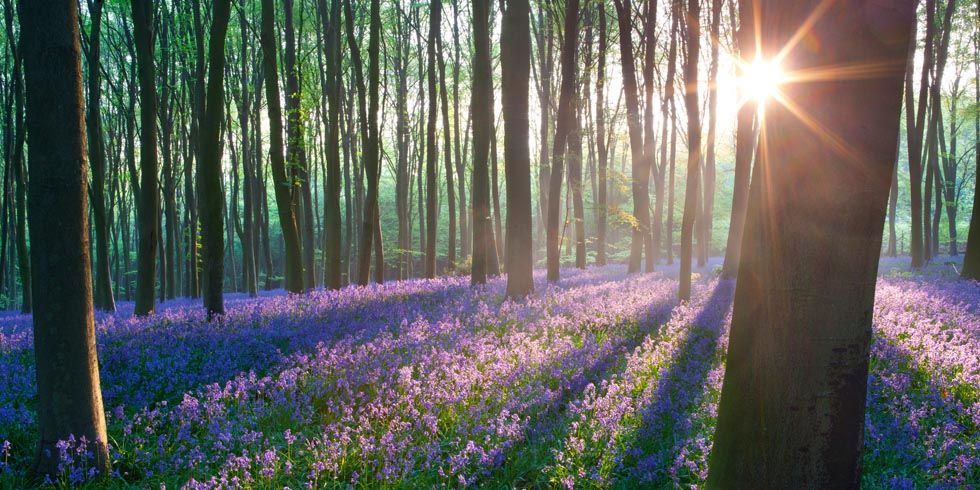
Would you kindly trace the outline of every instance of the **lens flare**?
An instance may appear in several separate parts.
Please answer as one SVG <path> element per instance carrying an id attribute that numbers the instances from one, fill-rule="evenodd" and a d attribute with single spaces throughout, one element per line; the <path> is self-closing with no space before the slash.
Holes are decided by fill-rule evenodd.
<path id="1" fill-rule="evenodd" d="M 761 104 L 767 100 L 778 95 L 780 85 L 786 81 L 786 75 L 776 61 L 757 59 L 755 61 L 745 66 L 743 75 L 740 79 L 740 84 L 745 98 Z"/>

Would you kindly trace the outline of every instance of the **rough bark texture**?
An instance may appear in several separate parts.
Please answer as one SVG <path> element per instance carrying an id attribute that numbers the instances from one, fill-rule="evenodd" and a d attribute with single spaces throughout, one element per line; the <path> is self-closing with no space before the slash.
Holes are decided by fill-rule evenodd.
<path id="1" fill-rule="evenodd" d="M 86 438 L 94 466 L 103 476 L 108 476 L 110 463 L 96 349 L 90 262 L 87 199 L 87 172 L 79 33 L 78 4 L 76 0 L 52 0 L 41 2 L 22 2 L 20 13 L 25 73 L 27 130 L 30 135 L 28 149 L 30 162 L 29 199 L 31 222 L 31 263 L 36 276 L 33 286 L 35 313 L 33 317 L 37 384 L 37 419 L 40 442 L 34 469 L 39 475 L 57 475 L 59 467 L 59 451 L 56 444 L 72 435 Z"/>
<path id="2" fill-rule="evenodd" d="M 896 153 L 906 52 L 914 15 L 913 2 L 882 3 L 869 0 L 849 0 L 832 3 L 810 29 L 811 43 L 799 43 L 781 63 L 790 72 L 829 66 L 858 66 L 872 62 L 881 67 L 873 77 L 784 85 L 782 92 L 821 129 L 816 130 L 778 102 L 767 105 L 758 169 L 752 179 L 748 216 L 736 291 L 729 349 L 708 482 L 710 488 L 859 488 L 873 301 L 885 212 Z M 788 2 L 765 0 L 759 2 L 763 52 L 770 57 L 781 48 L 821 1 Z"/>

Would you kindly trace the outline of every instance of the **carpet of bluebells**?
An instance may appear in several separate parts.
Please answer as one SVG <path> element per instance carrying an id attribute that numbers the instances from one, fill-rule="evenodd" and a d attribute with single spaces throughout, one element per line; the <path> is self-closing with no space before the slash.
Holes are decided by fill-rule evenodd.
<path id="1" fill-rule="evenodd" d="M 297 296 L 228 297 L 228 316 L 208 324 L 198 303 L 184 300 L 164 304 L 152 319 L 134 319 L 126 303 L 117 314 L 97 316 L 97 336 L 113 466 L 110 479 L 93 479 L 84 441 L 70 439 L 59 443 L 62 474 L 44 485 L 122 488 L 272 488 L 563 487 L 567 488 L 698 487 L 705 479 L 723 373 L 734 284 L 701 274 L 690 303 L 676 301 L 676 281 L 663 274 L 627 275 L 621 267 L 568 271 L 555 286 L 536 276 L 536 293 L 526 301 L 503 300 L 503 279 L 472 289 L 466 277 L 408 281 Z M 958 281 L 949 274 L 913 275 L 893 272 L 882 275 L 877 288 L 864 457 L 865 488 L 954 488 L 980 485 L 980 284 Z M 19 488 L 39 484 L 27 476 L 36 440 L 32 341 L 29 317 L 0 314 L 0 488 Z"/>

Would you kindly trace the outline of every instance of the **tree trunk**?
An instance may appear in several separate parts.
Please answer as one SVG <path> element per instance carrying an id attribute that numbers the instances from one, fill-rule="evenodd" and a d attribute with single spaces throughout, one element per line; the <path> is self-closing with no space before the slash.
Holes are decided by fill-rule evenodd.
<path id="1" fill-rule="evenodd" d="M 579 4 L 578 0 L 567 0 L 565 7 L 564 40 L 561 50 L 561 77 L 559 99 L 555 133 L 553 144 L 551 173 L 549 181 L 547 223 L 547 276 L 549 281 L 558 282 L 561 264 L 560 231 L 561 185 L 567 139 L 572 128 L 573 120 L 576 64 L 577 60 L 578 26 Z"/>
<path id="2" fill-rule="evenodd" d="M 918 110 L 914 107 L 913 90 L 914 63 L 910 61 L 907 64 L 905 86 L 905 96 L 910 184 L 911 218 L 911 229 L 910 244 L 913 268 L 921 267 L 924 263 L 924 254 L 922 202 L 922 153 L 927 101 L 929 68 L 933 62 L 935 4 L 936 0 L 926 0 L 927 26 L 918 104 Z M 914 60 L 916 46 L 914 33 L 908 47 L 907 55 L 910 60 Z M 910 29 L 912 33 L 916 32 L 914 24 Z"/>
<path id="3" fill-rule="evenodd" d="M 782 86 L 783 96 L 795 105 L 793 112 L 776 101 L 767 106 L 758 166 L 751 185 L 749 208 L 734 306 L 726 372 L 720 400 L 717 431 L 709 463 L 708 488 L 788 488 L 792 487 L 857 488 L 861 481 L 860 469 L 875 285 L 888 193 L 896 155 L 905 53 L 915 15 L 913 1 L 882 4 L 867 0 L 849 0 L 829 5 L 807 34 L 820 49 L 798 45 L 781 63 L 790 74 L 832 66 L 858 66 L 871 63 L 882 67 L 873 78 L 816 80 Z M 813 0 L 792 3 L 765 0 L 759 3 L 763 51 L 770 56 L 781 49 L 821 2 Z M 832 130 L 835 145 L 815 127 Z M 795 114 L 796 109 L 813 118 L 806 122 Z"/>
<path id="4" fill-rule="evenodd" d="M 605 112 L 605 80 L 607 41 L 606 8 L 604 2 L 600 1 L 598 5 L 598 22 L 599 26 L 595 113 L 598 177 L 596 200 L 596 265 L 603 266 L 607 264 L 607 245 L 608 187 L 608 149 L 606 143 Z"/>
<path id="5" fill-rule="evenodd" d="M 719 59 L 720 27 L 722 0 L 712 0 L 711 9 L 710 42 L 710 58 L 708 77 L 708 128 L 706 144 L 705 163 L 703 171 L 703 204 L 700 222 L 700 244 L 698 256 L 698 262 L 700 266 L 704 266 L 711 253 L 715 183 L 715 152 L 716 132 L 718 116 L 717 112 L 718 101 L 717 80 Z"/>
<path id="6" fill-rule="evenodd" d="M 303 292 L 303 275 L 299 236 L 297 226 L 296 211 L 292 197 L 293 183 L 287 174 L 283 150 L 282 112 L 279 95 L 279 82 L 276 58 L 277 52 L 275 30 L 275 3 L 271 0 L 262 0 L 260 43 L 263 55 L 263 63 L 270 134 L 270 153 L 272 177 L 280 224 L 285 245 L 285 285 L 288 292 L 295 293 Z"/>
<path id="7" fill-rule="evenodd" d="M 105 180 L 106 172 L 106 163 L 104 142 L 102 136 L 101 111 L 101 75 L 100 54 L 101 50 L 102 0 L 88 0 L 88 7 L 91 24 L 88 50 L 86 54 L 89 69 L 88 74 L 88 91 L 89 101 L 86 125 L 88 140 L 88 156 L 92 170 L 91 197 L 92 212 L 96 237 L 95 288 L 94 298 L 97 307 L 102 310 L 112 312 L 116 310 L 112 290 L 109 256 L 109 235 L 106 217 Z"/>
<path id="8" fill-rule="evenodd" d="M 699 203 L 701 144 L 700 104 L 699 100 L 698 71 L 700 44 L 700 0 L 689 0 L 687 6 L 686 34 L 687 56 L 684 63 L 685 105 L 687 114 L 688 154 L 685 200 L 682 218 L 679 287 L 679 300 L 686 301 L 691 299 L 691 277 L 694 227 Z"/>
<path id="9" fill-rule="evenodd" d="M 505 252 L 507 279 L 507 295 L 512 298 L 524 297 L 533 291 L 533 226 L 531 192 L 530 147 L 528 143 L 530 132 L 529 108 L 530 72 L 531 60 L 530 9 L 529 0 L 508 0 L 503 14 L 501 36 L 502 101 L 504 124 L 504 159 L 507 206 L 507 228 Z"/>
<path id="10" fill-rule="evenodd" d="M 330 18 L 326 31 L 328 72 L 327 77 L 327 96 L 330 106 L 327 134 L 327 161 L 326 194 L 324 199 L 326 228 L 326 244 L 325 285 L 332 290 L 342 288 L 342 252 L 341 248 L 342 228 L 340 200 L 341 184 L 341 171 L 339 139 L 341 100 L 340 84 L 342 80 L 341 65 L 342 64 L 340 34 L 340 0 L 332 0 Z M 320 0 L 324 17 L 326 17 L 326 0 Z"/>
<path id="11" fill-rule="evenodd" d="M 436 168 L 438 157 L 438 151 L 436 137 L 437 109 L 436 80 L 436 47 L 437 39 L 440 35 L 441 15 L 441 0 L 431 0 L 429 16 L 429 37 L 427 43 L 428 117 L 426 132 L 426 165 L 425 169 L 426 183 L 426 217 L 425 278 L 434 278 L 436 274 L 437 210 L 438 201 L 437 174 Z"/>
<path id="12" fill-rule="evenodd" d="M 197 169 L 198 184 L 201 194 L 200 209 L 203 250 L 203 302 L 209 320 L 215 316 L 224 314 L 223 292 L 224 264 L 223 214 L 224 194 L 221 184 L 222 171 L 221 124 L 224 117 L 224 98 L 225 42 L 231 7 L 230 0 L 214 0 L 209 46 L 209 68 L 206 101 L 200 134 L 201 138 L 200 146 L 202 158 Z"/>
<path id="13" fill-rule="evenodd" d="M 489 236 L 492 232 L 490 223 L 489 196 L 489 172 L 488 167 L 490 140 L 492 136 L 493 98 L 489 19 L 491 4 L 490 0 L 473 0 L 473 30 L 474 48 L 472 96 L 471 108 L 473 123 L 473 172 L 471 189 L 473 214 L 472 219 L 472 252 L 471 285 L 486 284 L 488 255 L 496 252 L 488 246 Z"/>
<path id="14" fill-rule="evenodd" d="M 965 247 L 963 267 L 961 274 L 962 278 L 980 281 L 980 185 L 975 184 L 970 224 Z M 975 170 L 976 174 L 974 182 L 980 182 L 980 110 L 974 113 L 974 144 Z M 974 81 L 975 101 L 980 101 L 980 35 L 974 39 Z M 980 19 L 980 3 L 977 3 L 977 14 Z"/>
<path id="15" fill-rule="evenodd" d="M 649 202 L 648 183 L 649 169 L 645 167 L 643 132 L 640 111 L 636 72 L 632 40 L 632 9 L 630 0 L 615 0 L 619 30 L 619 39 L 623 77 L 631 158 L 632 193 L 634 201 L 634 215 L 637 222 L 632 224 L 632 237 L 628 267 L 628 271 L 632 273 L 639 272 L 641 263 L 644 239 L 649 225 Z"/>
<path id="16" fill-rule="evenodd" d="M 286 163 L 287 169 L 291 169 L 299 188 L 295 190 L 293 197 L 297 207 L 297 222 L 301 227 L 300 231 L 304 289 L 309 290 L 315 287 L 315 248 L 313 228 L 313 208 L 309 166 L 305 144 L 305 132 L 302 113 L 299 68 L 296 61 L 296 46 L 293 16 L 293 0 L 284 0 L 284 18 L 285 42 L 284 65 L 286 73 L 286 93 L 285 100 L 287 135 Z"/>
<path id="17" fill-rule="evenodd" d="M 158 241 L 160 205 L 157 184 L 158 164 L 157 160 L 156 99 L 153 37 L 152 33 L 154 12 L 152 3 L 147 0 L 131 0 L 135 42 L 139 79 L 140 101 L 140 184 L 138 217 L 139 221 L 139 237 L 136 304 L 134 312 L 138 317 L 154 313 L 155 265 Z"/>
<path id="18" fill-rule="evenodd" d="M 735 152 L 734 186 L 729 230 L 722 272 L 722 278 L 733 279 L 737 275 L 741 252 L 741 248 L 748 198 L 750 178 L 757 139 L 755 128 L 756 123 L 757 103 L 741 93 L 739 99 L 745 99 L 737 113 Z M 752 4 L 748 2 L 739 2 L 738 19 L 739 23 L 736 38 L 738 56 L 742 60 L 756 60 L 756 41 L 753 29 Z M 744 69 L 737 64 L 737 76 L 744 76 Z"/>
<path id="19" fill-rule="evenodd" d="M 449 114 L 448 92 L 445 73 L 445 56 L 441 36 L 437 37 L 439 57 L 439 80 L 443 123 L 444 151 L 446 182 L 446 192 L 448 204 L 448 223 L 447 272 L 455 271 L 456 255 L 456 200 L 453 176 L 455 170 L 452 158 L 451 133 L 452 127 L 450 123 Z"/>
<path id="20" fill-rule="evenodd" d="M 26 93 L 26 126 L 30 135 L 28 151 L 30 161 L 29 200 L 31 223 L 31 264 L 37 275 L 33 284 L 33 303 L 36 309 L 33 319 L 37 385 L 37 420 L 40 443 L 34 470 L 38 474 L 57 478 L 60 472 L 58 443 L 72 435 L 85 438 L 89 443 L 84 449 L 92 455 L 91 465 L 103 477 L 109 477 L 110 461 L 96 350 L 89 245 L 84 110 L 79 33 L 78 4 L 75 0 L 41 1 L 20 4 L 20 13 Z"/>

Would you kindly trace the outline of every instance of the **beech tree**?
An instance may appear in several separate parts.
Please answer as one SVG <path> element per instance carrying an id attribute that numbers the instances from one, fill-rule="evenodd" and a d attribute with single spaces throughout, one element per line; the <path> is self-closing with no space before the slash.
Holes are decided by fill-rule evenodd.
<path id="1" fill-rule="evenodd" d="M 140 101 L 140 181 L 138 191 L 139 204 L 138 208 L 139 234 L 136 304 L 134 312 L 137 316 L 152 314 L 155 310 L 154 296 L 156 276 L 155 263 L 158 243 L 160 203 L 157 182 L 158 164 L 157 160 L 156 93 L 153 30 L 154 6 L 149 0 L 131 0 L 133 23 L 133 32 L 138 70 Z"/>
<path id="2" fill-rule="evenodd" d="M 825 5 L 821 16 L 808 23 L 820 0 L 789 2 L 760 0 L 757 4 L 762 56 L 767 58 L 786 48 L 783 68 L 788 74 L 836 66 L 876 66 L 872 75 L 791 82 L 781 87 L 782 97 L 794 104 L 793 110 L 776 101 L 767 104 L 758 165 L 752 180 L 733 314 L 729 347 L 714 444 L 709 457 L 709 488 L 810 486 L 832 488 L 859 487 L 875 284 L 886 208 L 896 153 L 907 50 L 915 15 L 913 2 L 882 3 L 866 0 L 848 0 Z M 809 44 L 790 41 L 801 26 L 806 26 Z"/>
<path id="3" fill-rule="evenodd" d="M 561 184 L 563 177 L 563 169 L 568 137 L 574 123 L 574 99 L 577 56 L 579 0 L 567 0 L 565 5 L 564 42 L 561 48 L 561 79 L 555 135 L 553 141 L 551 173 L 549 179 L 547 223 L 547 260 L 548 280 L 553 282 L 559 280 L 560 268 L 560 229 Z"/>
<path id="4" fill-rule="evenodd" d="M 508 209 L 507 214 L 506 253 L 507 295 L 511 297 L 521 297 L 533 292 L 533 256 L 530 147 L 528 141 L 530 135 L 529 102 L 531 55 L 530 18 L 530 6 L 528 0 L 508 0 L 505 4 L 501 31 L 502 99 L 504 119 L 504 160 Z"/>
<path id="5" fill-rule="evenodd" d="M 33 303 L 36 309 L 33 319 L 37 385 L 37 417 L 39 444 L 34 470 L 40 475 L 57 475 L 61 470 L 57 442 L 72 436 L 85 437 L 93 466 L 102 476 L 109 476 L 110 461 L 96 350 L 88 219 L 87 170 L 78 4 L 77 0 L 53 0 L 21 3 L 20 14 L 26 96 L 26 120 L 29 166 L 29 199 L 32 269 L 36 276 L 33 282 Z"/>

